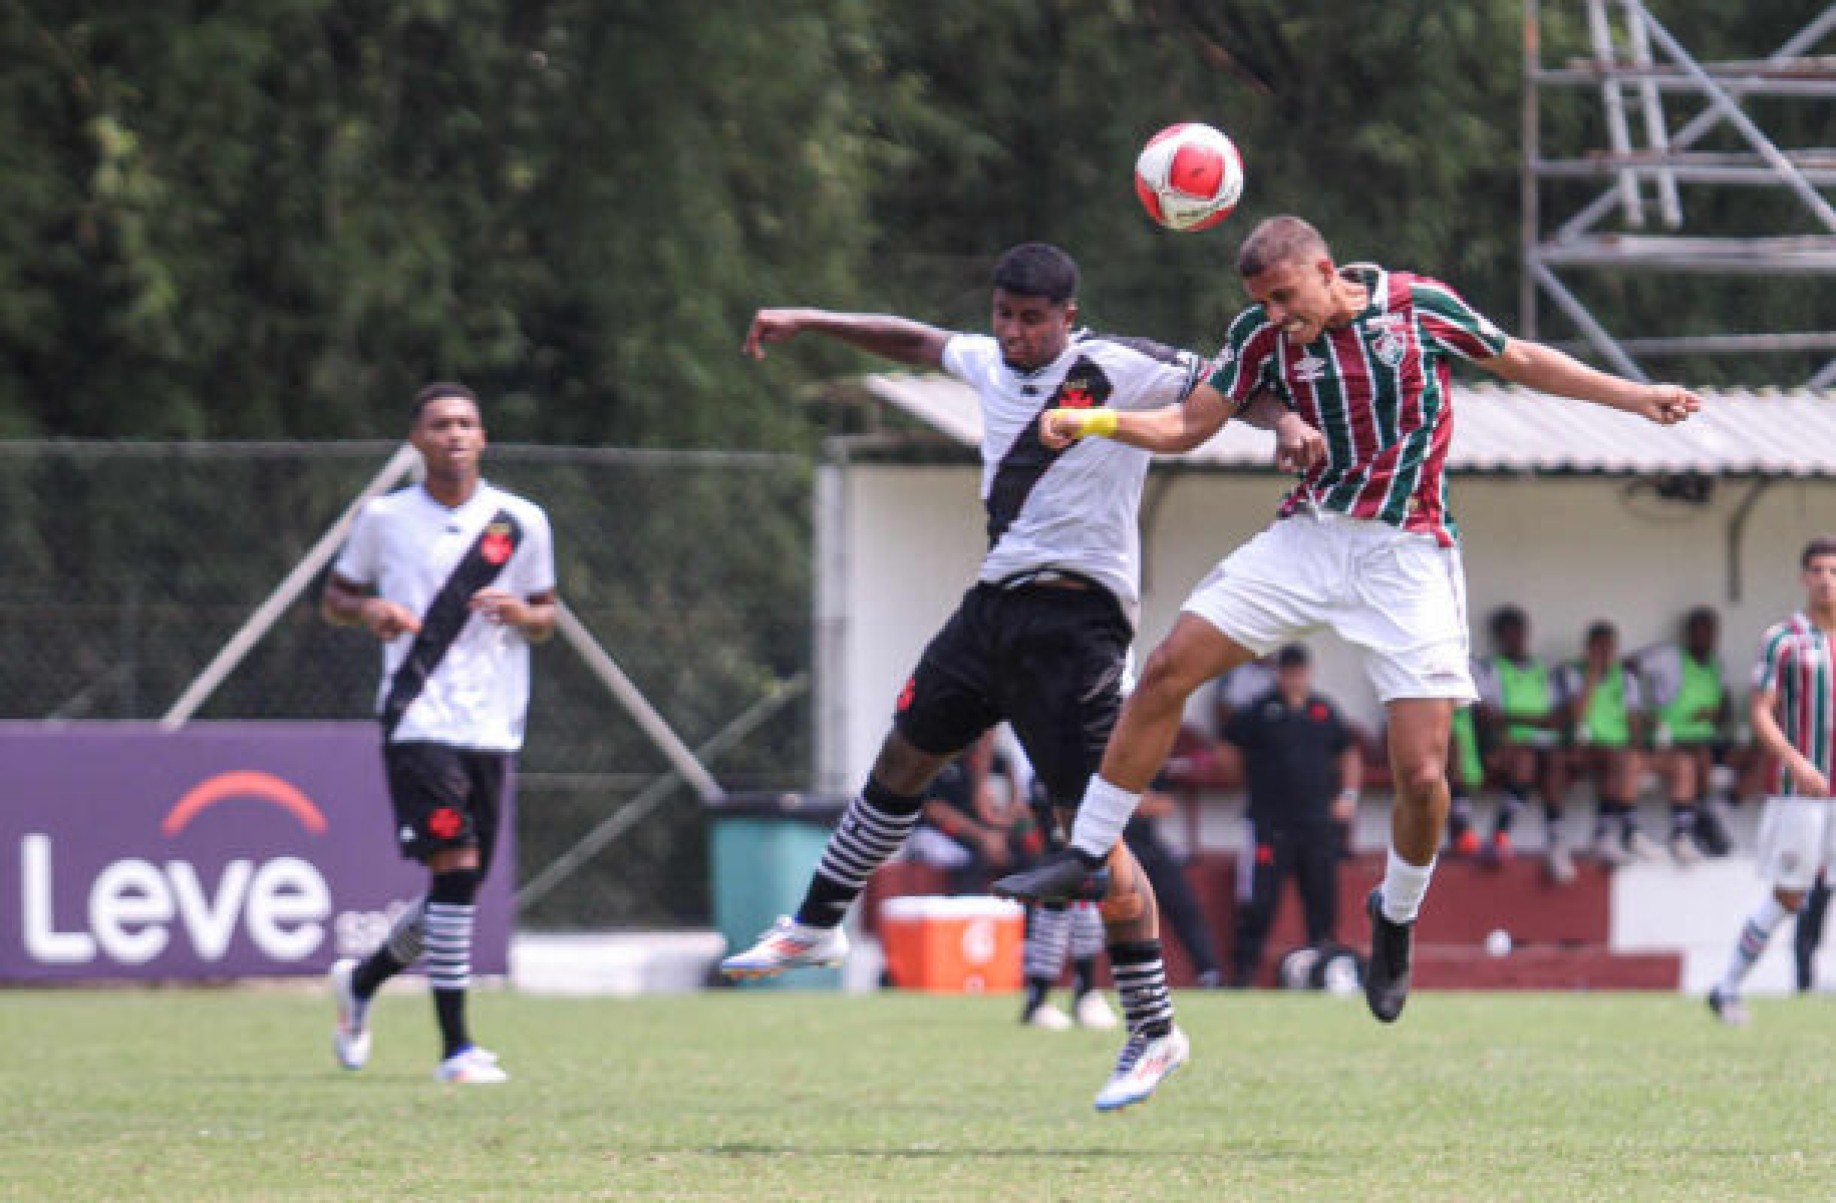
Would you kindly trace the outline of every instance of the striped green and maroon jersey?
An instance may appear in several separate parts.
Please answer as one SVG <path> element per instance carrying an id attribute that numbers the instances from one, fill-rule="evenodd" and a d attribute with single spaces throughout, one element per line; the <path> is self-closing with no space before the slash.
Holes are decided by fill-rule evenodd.
<path id="1" fill-rule="evenodd" d="M 1754 691 L 1776 693 L 1776 716 L 1785 739 L 1828 779 L 1831 773 L 1832 742 L 1836 734 L 1836 678 L 1831 664 L 1832 643 L 1829 633 L 1817 626 L 1807 614 L 1799 613 L 1769 628 L 1762 639 L 1760 658 L 1754 673 Z M 1799 791 L 1790 771 L 1776 762 L 1770 770 L 1769 792 L 1776 796 L 1791 796 Z"/>
<path id="2" fill-rule="evenodd" d="M 1503 352 L 1508 337 L 1442 282 L 1426 277 L 1360 263 L 1344 267 L 1341 274 L 1369 289 L 1370 303 L 1347 326 L 1327 330 L 1311 344 L 1297 344 L 1270 321 L 1260 303 L 1235 318 L 1213 367 L 1210 385 L 1240 404 L 1259 387 L 1267 387 L 1323 434 L 1329 451 L 1324 460 L 1309 470 L 1281 506 L 1284 517 L 1306 504 L 1433 535 L 1442 546 L 1453 546 L 1457 531 L 1447 507 L 1445 467 L 1453 429 L 1448 358 L 1487 359 Z"/>

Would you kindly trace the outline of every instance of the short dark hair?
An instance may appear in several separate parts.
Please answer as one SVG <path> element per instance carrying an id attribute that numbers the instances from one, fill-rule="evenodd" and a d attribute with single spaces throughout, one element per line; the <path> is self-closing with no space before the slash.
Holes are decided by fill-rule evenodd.
<path id="1" fill-rule="evenodd" d="M 1238 272 L 1245 280 L 1260 275 L 1277 263 L 1287 261 L 1310 261 L 1322 257 L 1331 258 L 1330 248 L 1318 230 L 1304 219 L 1291 215 L 1279 215 L 1266 219 L 1253 228 L 1240 247 L 1238 258 Z"/>
<path id="2" fill-rule="evenodd" d="M 1018 295 L 1043 298 L 1055 304 L 1065 304 L 1075 297 L 1079 281 L 1079 271 L 1072 257 L 1057 246 L 1040 242 L 1018 244 L 1004 252 L 996 263 L 993 274 L 993 287 Z"/>
<path id="3" fill-rule="evenodd" d="M 1806 545 L 1801 558 L 1801 569 L 1808 569 L 1813 559 L 1823 556 L 1836 556 L 1836 536 L 1821 535 L 1814 538 Z"/>
<path id="4" fill-rule="evenodd" d="M 1495 609 L 1490 618 L 1490 629 L 1496 634 L 1509 625 L 1527 626 L 1527 616 L 1521 608 L 1508 604 Z"/>
<path id="5" fill-rule="evenodd" d="M 1310 662 L 1310 655 L 1306 647 L 1300 644 L 1289 644 L 1280 648 L 1276 657 L 1276 665 L 1278 669 L 1285 669 L 1307 666 Z"/>
<path id="6" fill-rule="evenodd" d="M 1611 622 L 1606 620 L 1598 620 L 1588 626 L 1585 633 L 1585 642 L 1591 643 L 1597 639 L 1608 638 L 1618 639 L 1617 627 Z"/>
<path id="7" fill-rule="evenodd" d="M 434 382 L 423 386 L 416 394 L 411 405 L 410 422 L 411 427 L 418 423 L 427 405 L 434 401 L 449 398 L 459 398 L 470 402 L 477 408 L 479 400 L 473 390 L 462 384 L 454 382 Z"/>

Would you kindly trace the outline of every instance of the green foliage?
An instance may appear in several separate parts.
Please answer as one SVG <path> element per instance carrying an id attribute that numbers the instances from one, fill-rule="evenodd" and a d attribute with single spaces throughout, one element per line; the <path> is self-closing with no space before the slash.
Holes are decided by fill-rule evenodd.
<path id="1" fill-rule="evenodd" d="M 966 328 L 984 324 L 989 256 L 1028 237 L 1063 241 L 1084 263 L 1091 320 L 1208 348 L 1242 299 L 1230 264 L 1237 236 L 1270 211 L 1311 215 L 1346 257 L 1372 257 L 1446 276 L 1502 320 L 1517 317 L 1521 0 L 1404 0 L 1352 9 L 1333 0 L 940 0 L 924 5 L 865 0 L 660 5 L 621 0 L 429 0 L 383 5 L 350 0 L 62 4 L 40 1 L 0 8 L 0 179 L 9 201 L 0 247 L 0 435 L 377 437 L 400 433 L 402 399 L 423 379 L 460 375 L 486 390 L 497 435 L 546 442 L 804 448 L 811 433 L 790 398 L 798 384 L 863 361 L 830 348 L 795 349 L 784 366 L 759 372 L 734 353 L 752 307 L 765 302 L 890 307 Z M 1182 117 L 1212 120 L 1237 137 L 1250 167 L 1243 212 L 1222 230 L 1190 237 L 1156 231 L 1135 211 L 1128 170 L 1145 134 Z M 1590 300 L 1648 333 L 1728 327 L 1730 307 L 1758 328 L 1830 326 L 1829 290 L 1814 282 L 1737 290 L 1696 278 L 1635 285 L 1609 276 L 1581 283 Z M 1704 56 L 1761 57 L 1806 19 L 1797 0 L 1673 0 L 1658 15 Z M 1689 195 L 1691 227 L 1809 232 L 1801 204 L 1734 188 Z M 1826 103 L 1754 102 L 1790 145 L 1836 141 L 1836 113 Z M 1600 145 L 1598 97 L 1579 90 L 1545 114 L 1548 144 Z M 1587 52 L 1579 3 L 1544 0 L 1545 62 Z M 1752 381 L 1806 366 L 1774 360 L 1734 367 Z"/>

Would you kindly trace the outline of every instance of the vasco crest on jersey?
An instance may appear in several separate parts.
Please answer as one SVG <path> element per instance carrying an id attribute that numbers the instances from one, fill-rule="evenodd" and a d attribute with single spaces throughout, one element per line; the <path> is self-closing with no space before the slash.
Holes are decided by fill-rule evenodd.
<path id="1" fill-rule="evenodd" d="M 1055 391 L 1053 403 L 1057 408 L 1088 409 L 1105 404 L 1114 388 L 1101 368 L 1086 357 L 1081 357 L 1067 373 Z"/>
<path id="2" fill-rule="evenodd" d="M 509 522 L 491 522 L 487 527 L 480 541 L 480 554 L 485 561 L 494 566 L 499 566 L 506 562 L 514 550 L 511 527 Z"/>

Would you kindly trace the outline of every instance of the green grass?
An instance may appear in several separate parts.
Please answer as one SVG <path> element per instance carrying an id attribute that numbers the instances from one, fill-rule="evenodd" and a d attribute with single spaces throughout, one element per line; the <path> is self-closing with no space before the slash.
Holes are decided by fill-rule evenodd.
<path id="1" fill-rule="evenodd" d="M 407 991 L 378 1003 L 376 1057 L 361 1075 L 336 1070 L 328 1054 L 326 1002 L 305 992 L 0 993 L 0 1199 L 426 1198 L 1125 1200 L 1190 1199 L 1474 1200 L 1826 1198 L 1836 1189 L 1836 1139 L 1829 1120 L 1836 1068 L 1836 1013 L 1827 999 L 1761 1001 L 1751 1030 L 1718 1027 L 1698 1000 L 1648 995 L 1419 995 L 1395 1028 L 1377 1026 L 1356 1001 L 1277 994 L 1183 994 L 1179 1001 L 1196 1059 L 1145 1107 L 1101 1117 L 1089 1105 L 1118 1043 L 1108 1035 L 1021 1030 L 1012 1000 L 755 992 L 638 1000 L 557 1000 L 486 992 L 473 998 L 476 1026 L 516 1077 L 505 1088 L 451 1088 L 431 1081 L 432 1023 L 426 998 Z"/>

